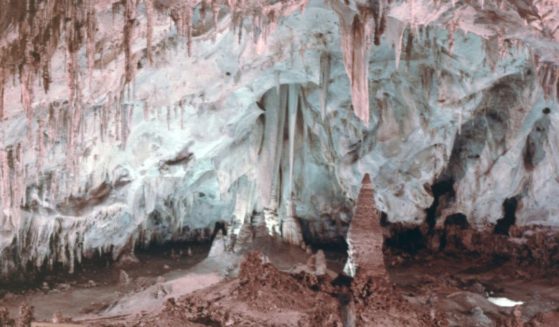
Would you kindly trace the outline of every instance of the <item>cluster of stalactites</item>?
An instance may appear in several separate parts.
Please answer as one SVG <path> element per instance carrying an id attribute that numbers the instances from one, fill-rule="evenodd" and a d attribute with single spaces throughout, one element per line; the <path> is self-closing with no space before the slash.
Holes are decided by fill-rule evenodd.
<path id="1" fill-rule="evenodd" d="M 340 17 L 341 43 L 346 72 L 350 81 L 353 109 L 357 117 L 361 119 L 367 126 L 369 122 L 369 98 L 368 75 L 368 51 L 372 35 L 374 45 L 379 45 L 381 37 L 385 30 L 386 24 L 386 16 L 389 8 L 387 0 L 378 0 L 370 2 L 368 6 L 359 6 L 358 11 L 354 13 L 346 8 L 342 8 L 339 4 L 335 9 Z"/>
<path id="2" fill-rule="evenodd" d="M 249 21 L 251 25 L 253 34 L 252 38 L 258 44 L 264 45 L 271 31 L 273 31 L 278 19 L 283 16 L 286 16 L 297 10 L 302 10 L 305 6 L 308 0 L 295 0 L 277 1 L 255 0 L 186 0 L 165 9 L 169 13 L 175 24 L 176 28 L 178 34 L 186 39 L 188 56 L 192 56 L 192 47 L 193 37 L 202 33 L 208 29 L 206 21 L 208 16 L 207 14 L 210 10 L 212 16 L 211 23 L 214 29 L 213 37 L 215 37 L 218 28 L 219 16 L 222 10 L 227 10 L 231 16 L 232 29 L 238 32 L 240 42 L 242 36 L 242 32 L 245 21 Z M 148 14 L 148 43 L 150 43 L 150 14 L 151 10 L 146 7 Z"/>
<path id="3" fill-rule="evenodd" d="M 25 173 L 24 169 L 22 147 L 18 144 L 17 146 L 4 149 L 0 149 L 0 218 L 7 217 L 17 218 L 20 212 L 19 208 L 23 201 L 25 194 Z M 10 228 L 4 222 L 4 227 Z"/>
<path id="4" fill-rule="evenodd" d="M 19 76 L 21 102 L 27 122 L 27 138 L 19 143 L 9 145 L 5 143 L 5 134 L 0 141 L 0 166 L 2 183 L 0 192 L 2 212 L 0 216 L 17 217 L 20 207 L 25 205 L 26 179 L 29 175 L 24 162 L 24 149 L 35 151 L 36 167 L 40 171 L 47 153 L 45 144 L 53 139 L 54 131 L 47 132 L 48 123 L 43 120 L 44 113 L 36 113 L 33 107 L 34 87 L 37 80 L 46 93 L 48 92 L 51 80 L 50 69 L 50 62 L 60 43 L 64 43 L 67 56 L 67 79 L 69 104 L 73 111 L 69 116 L 71 121 L 67 125 L 68 161 L 73 163 L 73 151 L 76 146 L 77 135 L 81 121 L 79 72 L 77 54 L 83 43 L 87 43 L 87 52 L 89 72 L 92 71 L 94 53 L 96 20 L 93 0 L 88 0 L 79 4 L 74 1 L 64 0 L 36 1 L 31 0 L 19 1 L 3 0 L 1 5 L 0 24 L 3 38 L 8 33 L 17 33 L 17 37 L 11 38 L 0 50 L 0 122 L 5 118 L 4 95 L 7 81 L 13 76 Z"/>
<path id="5" fill-rule="evenodd" d="M 545 98 L 550 99 L 554 99 L 555 101 L 559 101 L 559 66 L 553 63 L 549 62 L 545 62 L 541 63 L 536 58 L 537 75 L 544 94 Z"/>

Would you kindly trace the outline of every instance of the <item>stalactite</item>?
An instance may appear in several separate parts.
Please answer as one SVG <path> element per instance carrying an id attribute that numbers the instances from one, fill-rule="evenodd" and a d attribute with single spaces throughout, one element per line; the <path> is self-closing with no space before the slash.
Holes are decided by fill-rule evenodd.
<path id="1" fill-rule="evenodd" d="M 143 102 L 143 115 L 144 121 L 148 121 L 150 118 L 150 109 L 149 104 L 146 98 Z"/>
<path id="2" fill-rule="evenodd" d="M 460 106 L 459 111 L 458 128 L 458 135 L 461 135 L 463 120 L 463 106 Z"/>
<path id="3" fill-rule="evenodd" d="M 296 216 L 294 202 L 295 197 L 293 184 L 294 166 L 294 157 L 297 119 L 299 100 L 300 87 L 296 84 L 290 84 L 288 88 L 287 112 L 288 120 L 288 163 L 289 170 L 287 176 L 286 191 L 284 194 L 286 197 L 284 201 L 286 205 L 285 210 L 286 210 L 285 217 L 282 221 L 282 238 L 290 244 L 299 245 L 303 242 L 301 227 L 295 216 Z"/>
<path id="4" fill-rule="evenodd" d="M 454 18 L 448 23 L 447 27 L 448 37 L 448 49 L 449 53 L 453 53 L 454 44 L 455 40 L 455 35 L 458 24 L 458 20 Z"/>
<path id="5" fill-rule="evenodd" d="M 21 82 L 21 102 L 23 106 L 27 121 L 27 129 L 28 139 L 31 143 L 32 138 L 33 116 L 33 110 L 32 105 L 33 97 L 32 80 L 33 82 L 32 73 L 29 68 L 24 68 L 24 72 L 22 73 Z"/>
<path id="6" fill-rule="evenodd" d="M 14 158 L 15 169 L 15 174 L 14 193 L 14 201 L 13 205 L 14 209 L 14 215 L 17 219 L 21 213 L 19 209 L 23 205 L 23 201 L 25 197 L 25 173 L 24 168 L 22 148 L 21 143 L 16 144 L 15 159 Z"/>
<path id="7" fill-rule="evenodd" d="M 559 99 L 559 67 L 553 63 L 549 62 L 538 62 L 536 65 L 537 69 L 537 73 L 538 79 L 543 91 L 544 97 L 547 99 L 551 99 L 555 98 L 555 100 Z"/>
<path id="8" fill-rule="evenodd" d="M 127 127 L 127 134 L 129 135 L 132 129 L 133 125 L 133 115 L 135 107 L 133 104 L 128 104 L 128 108 Z"/>
<path id="9" fill-rule="evenodd" d="M 213 0 L 211 6 L 212 4 L 213 19 L 213 23 L 215 31 L 215 32 L 212 34 L 214 42 L 217 32 L 218 26 L 218 22 L 220 9 L 220 5 L 218 1 L 217 0 Z"/>
<path id="10" fill-rule="evenodd" d="M 208 4 L 207 1 L 209 0 L 201 0 L 200 3 L 199 13 L 200 17 L 200 21 L 204 24 L 206 20 L 206 16 Z"/>
<path id="11" fill-rule="evenodd" d="M 7 75 L 5 69 L 0 66 L 0 122 L 3 120 L 4 116 L 4 92 L 6 76 Z"/>
<path id="12" fill-rule="evenodd" d="M 132 42 L 136 17 L 136 4 L 135 0 L 125 0 L 124 24 L 123 33 L 123 43 L 125 59 L 125 83 L 127 84 L 131 82 L 134 76 L 135 72 L 135 65 L 132 58 Z"/>
<path id="13" fill-rule="evenodd" d="M 171 115 L 170 106 L 167 106 L 166 109 L 166 122 L 167 130 L 170 130 L 171 120 Z"/>
<path id="14" fill-rule="evenodd" d="M 368 35 L 367 12 L 362 12 L 364 13 L 353 16 L 352 22 L 348 22 L 344 21 L 343 17 L 340 17 L 341 34 L 342 38 L 342 47 L 345 66 L 350 82 L 351 87 L 353 108 L 357 117 L 361 119 L 366 126 L 368 126 L 369 120 L 369 105 L 368 82 Z"/>
<path id="15" fill-rule="evenodd" d="M 405 23 L 393 18 L 388 18 L 387 25 L 387 39 L 391 42 L 394 49 L 395 55 L 395 66 L 397 71 L 399 69 L 399 65 L 401 58 L 401 52 L 403 40 L 404 33 L 406 29 L 406 25 Z"/>
<path id="16" fill-rule="evenodd" d="M 146 40 L 147 44 L 146 48 L 148 63 L 153 64 L 152 44 L 153 40 L 153 33 L 154 15 L 153 0 L 144 0 L 145 7 L 146 11 L 147 21 L 147 25 Z"/>
<path id="17" fill-rule="evenodd" d="M 53 144 L 55 139 L 56 141 L 58 137 L 57 133 L 58 129 L 57 124 L 57 112 L 54 107 L 54 103 L 50 103 L 48 109 L 48 129 L 49 141 Z"/>
<path id="18" fill-rule="evenodd" d="M 180 106 L 180 126 L 181 130 L 184 130 L 184 112 L 185 114 L 184 104 L 181 103 Z"/>
<path id="19" fill-rule="evenodd" d="M 279 189 L 280 180 L 279 175 L 283 147 L 284 133 L 285 122 L 286 118 L 288 101 L 289 87 L 283 84 L 280 88 L 278 107 L 279 115 L 277 130 L 276 141 L 276 146 L 273 148 L 275 152 L 274 159 L 273 175 L 272 182 L 274 186 L 272 188 L 272 198 L 277 201 L 279 197 L 277 193 Z"/>
<path id="20" fill-rule="evenodd" d="M 1 191 L 0 195 L 2 202 L 2 209 L 4 209 L 0 211 L 0 217 L 4 215 L 12 206 L 10 181 L 10 171 L 8 163 L 8 155 L 6 149 L 0 147 L 0 183 Z"/>
<path id="21" fill-rule="evenodd" d="M 75 153 L 77 150 L 77 138 L 81 121 L 81 106 L 79 97 L 80 89 L 78 78 L 78 66 L 77 51 L 70 42 L 67 47 L 67 55 L 68 59 L 67 64 L 67 80 L 69 91 L 69 97 L 70 121 L 68 125 L 68 134 L 67 139 L 68 144 L 67 159 L 70 170 L 73 170 L 75 162 Z"/>
<path id="22" fill-rule="evenodd" d="M 128 111 L 129 109 L 127 104 L 122 104 L 119 109 L 121 110 L 120 117 L 120 121 L 121 143 L 121 149 L 125 149 L 126 147 L 128 136 L 128 128 L 129 130 L 128 121 Z"/>
<path id="23" fill-rule="evenodd" d="M 44 139 L 43 135 L 44 131 L 44 124 L 43 122 L 40 118 L 38 121 L 36 141 L 36 149 L 37 157 L 36 155 L 37 165 L 37 172 L 40 172 L 44 161 L 45 161 L 45 156 Z"/>
<path id="24" fill-rule="evenodd" d="M 101 143 L 105 142 L 104 141 L 104 105 L 101 105 L 98 112 L 99 117 L 98 124 L 98 136 Z"/>
<path id="25" fill-rule="evenodd" d="M 368 8 L 361 8 L 361 10 L 368 10 L 372 14 L 374 22 L 374 45 L 380 45 L 380 40 L 386 28 L 386 16 L 388 11 L 388 7 L 384 0 L 376 0 L 378 1 L 371 2 Z"/>
<path id="26" fill-rule="evenodd" d="M 408 30 L 408 34 L 405 52 L 406 54 L 406 61 L 408 65 L 408 67 L 412 58 L 413 47 L 413 43 L 414 37 L 412 29 L 411 28 Z"/>
<path id="27" fill-rule="evenodd" d="M 273 200 L 273 189 L 277 175 L 276 172 L 276 167 L 280 168 L 277 162 L 278 148 L 280 148 L 280 132 L 284 130 L 279 128 L 283 126 L 282 122 L 285 115 L 285 110 L 287 90 L 285 86 L 281 86 L 278 93 L 275 88 L 264 95 L 265 121 L 263 145 L 260 163 L 260 175 L 262 175 L 260 188 L 262 192 L 261 204 L 266 208 L 270 206 Z"/>
<path id="28" fill-rule="evenodd" d="M 88 77 L 89 85 L 91 88 L 92 77 L 94 65 L 95 57 L 95 37 L 97 25 L 96 18 L 96 14 L 93 0 L 89 0 L 87 9 L 86 28 L 87 44 L 86 48 L 88 68 Z"/>
<path id="29" fill-rule="evenodd" d="M 187 0 L 185 4 L 185 7 L 184 20 L 186 28 L 185 32 L 187 40 L 187 53 L 190 58 L 192 55 L 192 33 L 193 25 L 192 27 L 193 13 L 193 3 L 191 3 L 191 0 Z"/>
<path id="30" fill-rule="evenodd" d="M 112 106 L 111 106 L 115 113 L 114 116 L 114 138 L 115 142 L 120 140 L 120 136 L 121 116 L 120 103 L 121 102 L 116 99 L 114 99 Z"/>
<path id="31" fill-rule="evenodd" d="M 320 59 L 320 97 L 321 117 L 324 122 L 326 114 L 328 98 L 328 90 L 330 81 L 331 59 L 330 55 L 326 52 L 322 52 Z"/>
<path id="32" fill-rule="evenodd" d="M 288 190 L 288 196 L 290 199 L 293 191 L 293 174 L 294 154 L 295 134 L 295 130 L 297 119 L 297 114 L 299 98 L 299 86 L 295 84 L 289 84 L 288 109 L 288 134 L 289 142 L 288 146 L 289 150 L 289 175 L 287 188 Z"/>

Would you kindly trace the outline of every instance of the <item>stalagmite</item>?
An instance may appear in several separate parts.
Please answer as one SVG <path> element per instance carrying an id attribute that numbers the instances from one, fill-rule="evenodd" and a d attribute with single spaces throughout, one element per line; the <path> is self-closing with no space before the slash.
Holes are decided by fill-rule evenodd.
<path id="1" fill-rule="evenodd" d="M 318 250 L 316 254 L 315 255 L 315 274 L 319 276 L 325 275 L 327 272 L 327 262 L 326 257 L 323 250 Z"/>
<path id="2" fill-rule="evenodd" d="M 347 236 L 348 250 L 348 260 L 344 269 L 345 272 L 352 276 L 362 272 L 372 277 L 385 277 L 387 274 L 384 262 L 384 258 L 382 249 L 384 240 L 382 230 L 380 226 L 380 216 L 378 211 L 375 206 L 373 186 L 369 174 L 365 174 L 362 181 L 362 185 L 357 199 L 355 212 L 350 225 Z"/>
<path id="3" fill-rule="evenodd" d="M 226 253 L 227 248 L 226 243 L 226 238 L 223 233 L 222 229 L 219 229 L 216 234 L 213 240 L 212 239 L 212 244 L 210 250 L 208 254 L 208 257 L 218 257 Z"/>
<path id="4" fill-rule="evenodd" d="M 331 58 L 329 54 L 323 51 L 320 58 L 320 84 L 321 90 L 320 97 L 321 117 L 324 121 L 326 114 L 328 98 L 328 91 L 330 78 L 331 62 Z"/>

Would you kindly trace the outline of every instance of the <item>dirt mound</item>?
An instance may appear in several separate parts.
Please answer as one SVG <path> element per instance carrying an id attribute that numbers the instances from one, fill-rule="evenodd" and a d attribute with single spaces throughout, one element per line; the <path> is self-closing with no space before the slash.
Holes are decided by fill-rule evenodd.
<path id="1" fill-rule="evenodd" d="M 257 252 L 250 252 L 241 265 L 239 277 L 193 293 L 188 296 L 177 301 L 169 299 L 164 309 L 153 322 L 164 323 L 169 326 L 191 326 L 187 323 L 215 326 L 342 326 L 339 303 L 336 298 L 325 292 L 318 290 L 313 290 L 299 280 L 303 274 L 297 278 L 287 273 L 281 272 Z"/>
<path id="2" fill-rule="evenodd" d="M 403 297 L 398 289 L 390 282 L 388 278 L 382 278 L 374 277 L 366 273 L 358 273 L 352 281 L 351 289 L 352 299 L 350 312 L 352 312 L 354 321 L 356 326 L 416 326 L 420 327 L 443 326 L 448 326 L 447 321 L 443 313 L 434 311 L 428 312 L 415 306 L 410 303 Z"/>

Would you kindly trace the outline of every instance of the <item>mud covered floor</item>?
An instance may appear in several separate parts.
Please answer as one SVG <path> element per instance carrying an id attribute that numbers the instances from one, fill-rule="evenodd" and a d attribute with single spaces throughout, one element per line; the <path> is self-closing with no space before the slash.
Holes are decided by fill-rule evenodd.
<path id="1" fill-rule="evenodd" d="M 535 266 L 519 266 L 511 260 L 458 255 L 418 253 L 414 256 L 392 253 L 385 258 L 389 274 L 389 282 L 384 285 L 371 285 L 371 293 L 382 295 L 367 297 L 362 301 L 369 317 L 366 323 L 355 322 L 356 306 L 349 299 L 353 291 L 349 285 L 351 279 L 338 277 L 346 258 L 344 251 L 326 250 L 327 270 L 317 276 L 316 257 L 298 248 L 288 246 L 274 254 L 275 245 L 257 247 L 267 254 L 262 260 L 245 260 L 243 256 L 232 256 L 221 252 L 208 259 L 208 246 L 192 247 L 192 256 L 178 255 L 180 249 L 138 254 L 140 262 L 99 268 L 85 268 L 76 275 L 47 278 L 43 287 L 17 291 L 3 290 L 0 305 L 9 309 L 12 318 L 17 317 L 19 305 L 26 302 L 33 306 L 35 321 L 72 321 L 80 325 L 99 326 L 521 326 L 556 326 L 559 319 L 559 270 L 539 268 Z"/>
<path id="2" fill-rule="evenodd" d="M 126 294 L 141 291 L 155 284 L 159 281 L 171 279 L 181 275 L 207 257 L 211 244 L 208 242 L 159 247 L 137 252 L 136 258 L 124 258 L 121 262 L 113 263 L 102 260 L 86 263 L 74 274 L 69 274 L 65 271 L 55 274 L 51 273 L 37 278 L 32 284 L 26 285 L 19 283 L 0 285 L 0 307 L 7 308 L 12 318 L 17 317 L 19 308 L 22 303 L 26 303 L 34 307 L 34 318 L 39 321 L 51 321 L 53 316 L 62 314 L 66 318 L 83 316 L 85 314 L 101 312 Z"/>

